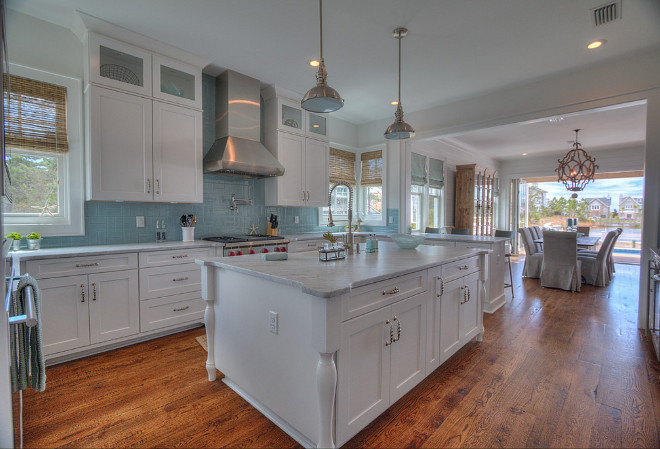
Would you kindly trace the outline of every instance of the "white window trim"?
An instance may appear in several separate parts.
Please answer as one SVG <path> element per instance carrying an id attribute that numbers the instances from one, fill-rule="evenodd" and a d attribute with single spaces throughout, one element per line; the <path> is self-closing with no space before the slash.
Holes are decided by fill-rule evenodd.
<path id="1" fill-rule="evenodd" d="M 61 169 L 62 189 L 64 217 L 47 223 L 35 224 L 25 220 L 29 217 L 23 216 L 14 217 L 4 214 L 4 233 L 15 232 L 25 235 L 31 232 L 36 232 L 44 236 L 60 236 L 85 235 L 84 210 L 84 179 L 83 156 L 82 95 L 82 80 L 16 64 L 9 63 L 9 74 L 41 81 L 62 86 L 67 89 L 67 128 L 69 151 L 63 158 L 63 165 Z"/>

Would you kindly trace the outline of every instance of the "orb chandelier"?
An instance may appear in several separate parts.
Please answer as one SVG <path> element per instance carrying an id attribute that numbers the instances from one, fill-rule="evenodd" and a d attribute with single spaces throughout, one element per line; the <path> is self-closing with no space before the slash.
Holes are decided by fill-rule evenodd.
<path id="1" fill-rule="evenodd" d="M 403 120 L 403 109 L 401 103 L 401 41 L 407 34 L 408 30 L 402 26 L 394 30 L 392 34 L 394 38 L 398 39 L 399 62 L 398 83 L 398 97 L 397 108 L 395 114 L 395 120 L 386 130 L 384 134 L 386 139 L 397 140 L 407 139 L 414 136 L 415 132 L 411 125 L 410 125 Z"/>
<path id="2" fill-rule="evenodd" d="M 563 159 L 558 159 L 559 167 L 555 170 L 558 174 L 558 182 L 563 183 L 568 191 L 582 191 L 586 185 L 594 180 L 595 171 L 598 167 L 595 163 L 595 158 L 589 156 L 578 141 L 578 133 L 581 129 L 575 129 L 576 136 L 573 145 L 573 149 L 569 151 Z"/>

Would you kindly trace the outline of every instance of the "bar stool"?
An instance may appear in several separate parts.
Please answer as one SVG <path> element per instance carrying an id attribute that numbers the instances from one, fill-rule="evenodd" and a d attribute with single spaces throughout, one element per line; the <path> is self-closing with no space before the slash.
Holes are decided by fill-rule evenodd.
<path id="1" fill-rule="evenodd" d="M 509 273 L 510 281 L 509 283 L 504 282 L 504 288 L 511 288 L 512 294 L 512 300 L 515 296 L 514 295 L 513 281 L 511 263 L 511 247 L 514 235 L 514 231 L 495 230 L 495 237 L 504 237 L 508 238 L 509 250 L 506 249 L 507 245 L 505 243 L 505 265 L 508 265 L 508 269 Z"/>

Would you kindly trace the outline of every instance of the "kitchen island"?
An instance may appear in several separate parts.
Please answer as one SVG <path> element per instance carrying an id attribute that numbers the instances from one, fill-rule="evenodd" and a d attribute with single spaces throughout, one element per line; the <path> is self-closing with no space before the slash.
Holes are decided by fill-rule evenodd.
<path id="1" fill-rule="evenodd" d="M 208 349 L 206 366 L 210 382 L 216 379 L 216 368 L 224 374 L 224 382 L 305 447 L 337 447 L 345 443 L 474 337 L 480 340 L 483 335 L 482 308 L 488 265 L 487 250 L 423 245 L 414 250 L 402 250 L 390 243 L 382 242 L 377 253 L 360 253 L 339 261 L 320 262 L 316 251 L 289 254 L 289 260 L 265 261 L 258 255 L 235 258 L 205 258 L 196 260 L 202 267 L 202 296 L 207 304 L 205 315 Z"/>

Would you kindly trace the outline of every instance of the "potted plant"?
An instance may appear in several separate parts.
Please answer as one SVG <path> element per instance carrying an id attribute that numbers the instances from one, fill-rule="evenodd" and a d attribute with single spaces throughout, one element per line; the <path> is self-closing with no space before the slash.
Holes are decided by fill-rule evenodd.
<path id="1" fill-rule="evenodd" d="M 42 236 L 36 232 L 32 232 L 26 236 L 27 241 L 28 245 L 28 249 L 33 250 L 35 250 L 40 249 L 41 239 L 42 241 Z"/>
<path id="2" fill-rule="evenodd" d="M 6 238 L 11 239 L 13 239 L 12 245 L 12 249 L 16 251 L 18 251 L 20 248 L 21 241 L 22 237 L 19 233 L 15 232 L 14 232 L 7 234 Z"/>

